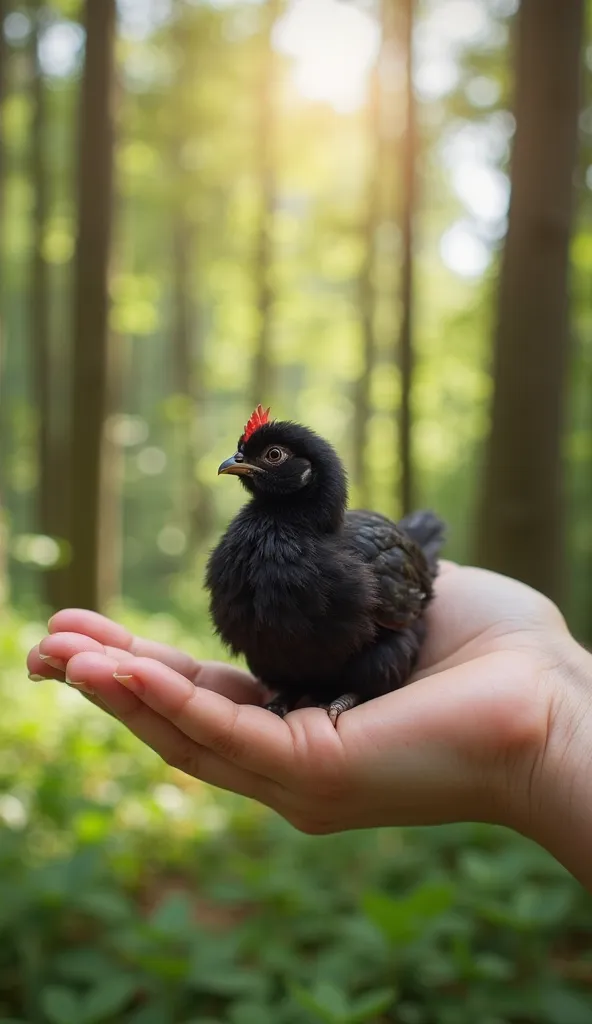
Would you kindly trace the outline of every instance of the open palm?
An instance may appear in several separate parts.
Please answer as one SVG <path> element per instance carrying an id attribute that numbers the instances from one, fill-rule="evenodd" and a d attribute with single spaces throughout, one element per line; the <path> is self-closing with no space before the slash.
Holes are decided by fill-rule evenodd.
<path id="1" fill-rule="evenodd" d="M 559 611 L 541 595 L 514 581 L 485 571 L 443 563 L 435 599 L 428 613 L 428 636 L 414 680 L 408 686 L 342 714 L 335 729 L 322 709 L 298 709 L 282 720 L 259 706 L 269 695 L 247 673 L 220 663 L 200 663 L 172 648 L 131 636 L 123 627 L 90 611 L 65 610 L 52 617 L 49 635 L 29 653 L 28 668 L 33 677 L 68 679 L 163 757 L 167 763 L 205 781 L 266 803 L 304 831 L 318 833 L 379 825 L 433 823 L 458 820 L 502 820 L 504 797 L 519 785 L 516 766 L 530 760 L 533 766 L 545 741 L 552 702 L 545 681 L 569 635 Z"/>

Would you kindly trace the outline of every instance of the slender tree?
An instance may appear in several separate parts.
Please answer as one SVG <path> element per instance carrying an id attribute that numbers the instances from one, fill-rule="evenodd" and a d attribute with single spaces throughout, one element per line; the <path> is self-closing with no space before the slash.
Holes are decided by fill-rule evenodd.
<path id="1" fill-rule="evenodd" d="M 4 23 L 6 15 L 6 0 L 0 0 L 0 410 L 5 408 L 4 394 L 5 390 L 4 370 L 5 348 L 3 332 L 4 292 L 4 265 L 5 257 L 4 234 L 5 153 L 3 109 L 6 92 L 8 51 L 4 34 Z M 5 478 L 5 447 L 0 436 L 0 609 L 8 598 L 8 528 L 3 502 L 6 483 Z M 3 429 L 5 416 L 0 417 L 0 434 L 5 434 Z"/>
<path id="2" fill-rule="evenodd" d="M 5 148 L 3 124 L 3 110 L 7 89 L 7 79 L 8 49 L 4 32 L 4 24 L 7 12 L 7 0 L 0 0 L 0 226 L 3 222 L 4 205 L 5 167 Z"/>
<path id="3" fill-rule="evenodd" d="M 37 520 L 39 532 L 51 533 L 50 519 L 51 486 L 50 479 L 51 442 L 50 435 L 51 393 L 50 382 L 51 362 L 50 358 L 48 269 L 43 250 L 48 211 L 48 178 L 46 162 L 46 100 L 44 79 L 39 59 L 42 9 L 40 2 L 32 4 L 31 58 L 30 63 L 32 110 L 30 172 L 34 201 L 32 223 L 32 251 L 30 309 L 31 348 L 35 382 L 34 392 L 38 423 L 39 501 Z"/>
<path id="4" fill-rule="evenodd" d="M 353 444 L 353 479 L 358 492 L 358 501 L 366 507 L 370 504 L 367 452 L 368 434 L 371 412 L 371 383 L 377 355 L 377 342 L 375 326 L 376 298 L 374 279 L 375 265 L 375 239 L 380 215 L 382 136 L 381 138 L 379 77 L 381 54 L 371 76 L 367 109 L 367 148 L 368 154 L 365 214 L 362 229 L 363 254 L 358 281 L 358 297 L 362 350 L 362 367 L 355 389 Z"/>
<path id="5" fill-rule="evenodd" d="M 97 605 L 104 608 L 120 597 L 123 554 L 123 516 L 122 495 L 124 464 L 122 448 L 111 428 L 123 403 L 123 382 L 126 377 L 126 350 L 125 339 L 109 335 L 107 350 L 105 423 L 106 428 L 103 433 L 101 453 L 99 489 L 99 519 L 100 527 L 97 566 Z"/>
<path id="6" fill-rule="evenodd" d="M 32 28 L 30 43 L 30 75 L 32 108 L 33 112 L 30 139 L 30 175 L 34 199 L 32 219 L 32 236 L 30 294 L 30 346 L 33 374 L 33 391 L 37 422 L 37 459 L 38 467 L 36 524 L 38 532 L 57 539 L 63 539 L 65 528 L 61 486 L 56 486 L 60 476 L 58 469 L 62 454 L 57 449 L 58 440 L 55 429 L 55 405 L 52 392 L 52 377 L 55 365 L 51 355 L 49 285 L 49 270 L 44 253 L 44 243 L 49 207 L 49 180 L 47 162 L 47 113 L 46 90 L 39 54 L 43 12 L 43 4 L 37 0 L 31 6 Z M 64 601 L 63 574 L 59 568 L 44 573 L 45 599 L 51 609 L 56 610 Z"/>
<path id="7" fill-rule="evenodd" d="M 512 186 L 508 232 L 502 263 L 494 347 L 494 389 L 491 430 L 487 450 L 477 549 L 479 563 L 515 576 L 559 600 L 562 587 L 563 480 L 562 465 L 563 421 L 569 335 L 568 269 L 573 207 L 573 179 L 576 160 L 584 12 L 584 0 L 523 0 L 518 16 L 515 113 L 516 130 L 511 172 Z"/>
<path id="8" fill-rule="evenodd" d="M 113 168 L 113 127 L 112 106 L 116 9 L 115 0 L 86 0 L 85 11 L 86 39 L 86 59 L 81 89 L 79 138 L 78 223 L 74 291 L 74 348 L 72 389 L 70 535 L 72 551 L 69 579 L 70 601 L 84 607 L 95 608 L 100 604 L 100 544 L 103 437 L 108 404 L 108 281 L 112 212 Z"/>
<path id="9" fill-rule="evenodd" d="M 252 375 L 252 401 L 254 405 L 260 402 L 270 404 L 273 387 L 273 375 L 271 349 L 271 329 L 273 292 L 270 275 L 272 260 L 272 231 L 275 202 L 275 183 L 274 148 L 275 132 L 274 99 L 275 61 L 272 43 L 272 32 L 279 13 L 279 0 L 267 0 L 262 13 L 264 23 L 262 32 L 257 89 L 257 124 L 255 137 L 256 174 L 259 193 L 259 208 L 253 268 L 257 315 L 257 333 Z"/>
<path id="10" fill-rule="evenodd" d="M 5 198 L 6 164 L 6 147 L 4 131 L 4 106 L 8 90 L 9 49 L 4 30 L 4 24 L 10 9 L 7 0 L 0 0 L 0 226 L 3 225 Z M 4 246 L 2 237 L 2 246 L 0 254 L 4 258 Z M 3 273 L 0 277 L 0 288 L 4 282 Z"/>
<path id="11" fill-rule="evenodd" d="M 414 230 L 417 200 L 416 177 L 417 151 L 417 127 L 416 104 L 413 80 L 413 48 L 414 0 L 403 0 L 400 6 L 401 29 L 400 35 L 405 64 L 403 99 L 404 118 L 401 142 L 401 208 L 400 217 L 402 250 L 401 255 L 401 317 L 398 350 L 400 374 L 399 450 L 400 464 L 400 502 L 402 513 L 412 511 L 414 500 L 412 436 L 413 353 L 414 247 Z"/>

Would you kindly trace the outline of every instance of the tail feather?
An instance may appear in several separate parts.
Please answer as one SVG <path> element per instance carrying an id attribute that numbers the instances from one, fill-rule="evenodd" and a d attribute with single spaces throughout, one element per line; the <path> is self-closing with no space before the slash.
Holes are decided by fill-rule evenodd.
<path id="1" fill-rule="evenodd" d="M 439 554 L 445 542 L 445 523 L 430 510 L 421 510 L 406 515 L 398 523 L 399 527 L 421 547 L 432 571 L 436 573 Z"/>

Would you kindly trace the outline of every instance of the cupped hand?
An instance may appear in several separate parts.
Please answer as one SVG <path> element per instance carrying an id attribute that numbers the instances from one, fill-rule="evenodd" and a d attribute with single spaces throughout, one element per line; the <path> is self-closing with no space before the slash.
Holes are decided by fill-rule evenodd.
<path id="1" fill-rule="evenodd" d="M 557 701 L 557 675 L 572 657 L 573 641 L 560 613 L 552 603 L 522 584 L 486 571 L 443 563 L 435 598 L 428 612 L 428 635 L 414 680 L 406 687 L 342 714 L 335 729 L 322 709 L 306 708 L 294 711 L 283 720 L 259 707 L 270 695 L 246 673 L 218 662 L 198 663 L 175 649 L 131 636 L 123 627 L 89 611 L 65 610 L 52 617 L 49 634 L 27 657 L 31 677 L 66 679 L 100 707 L 112 714 L 170 765 L 215 786 L 227 789 L 269 805 L 304 832 L 321 833 L 373 826 L 441 823 L 462 820 L 484 820 L 510 824 L 527 814 L 532 781 L 545 751 Z"/>

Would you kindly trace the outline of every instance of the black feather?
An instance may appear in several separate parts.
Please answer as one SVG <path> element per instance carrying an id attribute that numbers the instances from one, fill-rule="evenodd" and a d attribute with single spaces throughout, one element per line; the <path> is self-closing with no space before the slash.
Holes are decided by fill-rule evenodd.
<path id="1" fill-rule="evenodd" d="M 217 632 L 235 654 L 243 653 L 252 672 L 270 689 L 279 693 L 277 709 L 285 711 L 304 699 L 325 705 L 348 693 L 349 706 L 404 685 L 412 672 L 424 635 L 423 613 L 432 596 L 439 549 L 443 542 L 443 524 L 431 513 L 416 513 L 397 524 L 375 512 L 346 511 L 347 489 L 345 469 L 333 448 L 323 439 L 299 424 L 272 422 L 258 429 L 240 448 L 241 473 L 252 471 L 240 477 L 252 498 L 238 513 L 209 559 L 206 576 L 211 615 Z M 272 449 L 282 452 L 279 464 L 270 464 Z"/>

